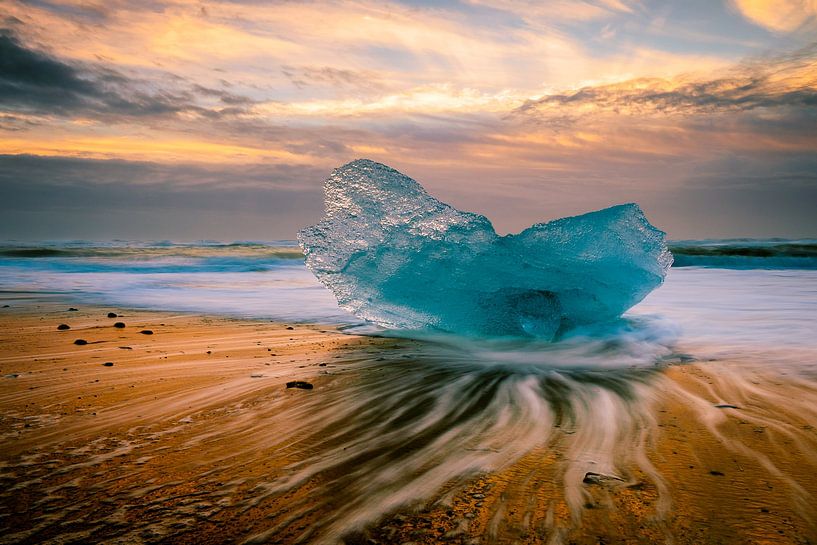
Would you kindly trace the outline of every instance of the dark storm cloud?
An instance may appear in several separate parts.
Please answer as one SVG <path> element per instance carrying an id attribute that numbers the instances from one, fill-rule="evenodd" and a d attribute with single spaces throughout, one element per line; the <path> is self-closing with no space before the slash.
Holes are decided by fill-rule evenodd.
<path id="1" fill-rule="evenodd" d="M 569 120 L 573 111 L 588 107 L 592 110 L 628 114 L 643 114 L 651 112 L 690 114 L 749 111 L 761 108 L 788 108 L 797 109 L 817 107 L 817 42 L 807 47 L 789 54 L 746 62 L 729 71 L 725 77 L 704 80 L 671 82 L 656 78 L 645 78 L 608 85 L 583 88 L 571 93 L 555 94 L 528 101 L 516 110 L 515 114 L 553 116 Z"/>
<path id="2" fill-rule="evenodd" d="M 24 46 L 12 32 L 0 30 L 0 101 L 5 112 L 14 111 L 38 114 L 141 117 L 174 115 L 184 112 L 210 117 L 228 116 L 242 113 L 253 101 L 235 94 L 199 86 L 179 91 L 144 90 L 145 84 L 104 66 L 90 66 L 67 63 L 45 53 Z M 222 108 L 205 108 L 196 103 L 197 99 L 217 97 L 226 106 Z"/>

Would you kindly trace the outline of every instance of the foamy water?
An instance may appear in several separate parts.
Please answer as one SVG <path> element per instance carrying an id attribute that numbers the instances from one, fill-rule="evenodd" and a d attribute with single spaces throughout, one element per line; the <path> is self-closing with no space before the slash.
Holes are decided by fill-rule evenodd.
<path id="1" fill-rule="evenodd" d="M 817 248 L 813 241 L 740 241 L 683 242 L 672 245 L 683 263 L 691 260 L 696 266 L 672 268 L 665 284 L 627 314 L 623 323 L 573 331 L 564 342 L 554 346 L 533 341 L 466 340 L 448 336 L 427 339 L 488 361 L 566 367 L 625 367 L 651 364 L 678 351 L 694 350 L 699 358 L 747 357 L 774 358 L 776 366 L 815 367 L 817 299 Z M 41 244 L 8 243 L 0 247 L 0 290 L 68 295 L 74 301 L 125 307 L 221 314 L 239 317 L 353 326 L 353 332 L 383 334 L 378 328 L 368 326 L 338 306 L 333 297 L 304 266 L 299 248 L 291 240 L 268 243 L 211 243 L 77 242 Z M 601 349 L 614 344 L 615 351 Z"/>
<path id="2" fill-rule="evenodd" d="M 235 444 L 229 459 L 220 460 L 217 469 L 203 464 L 196 478 L 205 486 L 256 466 L 259 454 L 291 457 L 295 462 L 267 476 L 254 474 L 252 493 L 235 497 L 233 506 L 247 511 L 275 498 L 288 497 L 286 508 L 246 536 L 250 543 L 265 542 L 280 534 L 306 541 L 332 543 L 396 510 L 451 503 L 458 486 L 485 472 L 496 472 L 521 464 L 529 476 L 544 475 L 559 486 L 573 521 L 566 526 L 546 517 L 536 523 L 551 542 L 558 543 L 594 501 L 584 477 L 590 472 L 626 487 L 644 478 L 657 490 L 651 516 L 660 521 L 676 508 L 668 476 L 655 467 L 651 450 L 661 434 L 656 407 L 670 398 L 685 405 L 730 454 L 754 461 L 778 481 L 796 514 L 810 524 L 813 499 L 798 480 L 768 454 L 720 432 L 730 406 L 739 407 L 741 420 L 765 430 L 810 461 L 817 459 L 817 444 L 803 423 L 817 420 L 817 270 L 792 268 L 789 261 L 785 267 L 749 268 L 683 267 L 672 269 L 665 284 L 617 323 L 575 331 L 556 345 L 516 339 L 464 339 L 440 334 L 398 343 L 394 349 L 337 356 L 333 363 L 348 365 L 347 379 L 296 404 L 258 403 L 250 414 L 198 429 L 190 444 Z M 289 244 L 266 245 L 137 247 L 126 251 L 81 247 L 79 252 L 39 256 L 7 255 L 0 260 L 0 290 L 62 293 L 76 301 L 291 321 L 333 323 L 353 333 L 397 335 L 363 324 L 337 307 L 330 294 L 312 278 Z M 211 391 L 193 391 L 169 405 L 152 401 L 121 409 L 161 420 L 167 408 L 185 406 L 194 421 L 212 395 L 226 405 L 237 401 L 221 384 Z M 535 495 L 531 484 L 511 485 L 488 506 L 490 523 L 485 537 L 500 540 L 512 534 L 509 511 L 518 495 Z M 705 366 L 707 374 L 680 384 L 664 376 L 667 366 L 692 362 Z M 123 489 L 123 502 L 138 502 L 142 491 Z M 781 392 L 777 378 L 787 375 L 788 390 Z M 296 431 L 279 423 L 298 422 Z M 559 463 L 545 458 L 558 451 Z M 234 486 L 246 491 L 249 479 Z"/>

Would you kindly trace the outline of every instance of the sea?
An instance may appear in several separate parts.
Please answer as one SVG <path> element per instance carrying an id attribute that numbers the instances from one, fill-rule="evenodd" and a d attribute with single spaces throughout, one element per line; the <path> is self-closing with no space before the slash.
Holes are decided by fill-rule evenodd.
<path id="1" fill-rule="evenodd" d="M 817 364 L 817 239 L 730 239 L 673 241 L 669 245 L 675 260 L 664 284 L 628 312 L 623 323 L 603 331 L 580 330 L 555 346 L 543 343 L 485 339 L 478 343 L 442 336 L 432 340 L 493 360 L 561 366 L 620 366 L 649 365 L 688 349 L 697 358 L 753 357 L 783 365 Z M 295 241 L 184 242 L 111 240 L 102 242 L 76 240 L 33 242 L 7 241 L 0 244 L 0 291 L 33 295 L 61 296 L 74 304 L 109 305 L 113 307 L 177 311 L 297 323 L 331 324 L 356 333 L 391 334 L 361 321 L 338 306 L 332 294 L 318 282 L 304 264 L 303 254 Z M 619 350 L 599 350 L 599 346 L 619 346 Z"/>

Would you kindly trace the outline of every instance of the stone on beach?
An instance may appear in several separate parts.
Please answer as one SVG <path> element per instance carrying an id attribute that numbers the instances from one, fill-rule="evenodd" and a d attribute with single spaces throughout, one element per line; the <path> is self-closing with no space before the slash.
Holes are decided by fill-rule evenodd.
<path id="1" fill-rule="evenodd" d="M 286 383 L 286 389 L 293 388 L 310 390 L 314 388 L 312 384 L 308 382 L 304 381 L 292 381 Z"/>

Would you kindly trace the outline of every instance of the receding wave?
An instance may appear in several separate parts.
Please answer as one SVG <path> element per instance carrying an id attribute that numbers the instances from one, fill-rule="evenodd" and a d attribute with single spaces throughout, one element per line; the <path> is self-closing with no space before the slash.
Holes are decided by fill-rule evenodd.
<path id="1" fill-rule="evenodd" d="M 688 267 L 693 266 L 738 269 L 817 269 L 817 240 L 790 240 L 772 239 L 768 240 L 734 239 L 728 240 L 679 241 L 670 243 L 669 247 L 674 257 L 674 267 Z"/>

